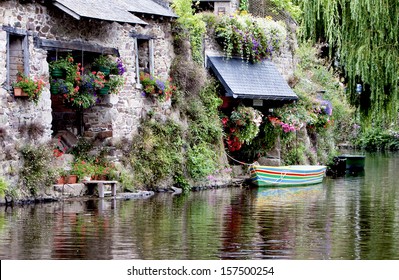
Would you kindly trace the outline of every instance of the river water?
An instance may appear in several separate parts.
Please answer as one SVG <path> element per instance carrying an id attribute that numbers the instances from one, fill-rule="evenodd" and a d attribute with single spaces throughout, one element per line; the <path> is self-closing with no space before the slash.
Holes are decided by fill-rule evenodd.
<path id="1" fill-rule="evenodd" d="M 37 205 L 0 208 L 0 259 L 120 259 L 186 259 L 190 260 L 235 259 L 285 259 L 308 260 L 341 259 L 345 260 L 362 259 L 399 259 L 399 154 L 367 154 L 365 173 L 334 179 L 327 177 L 322 184 L 313 186 L 277 189 L 246 189 L 237 187 L 195 192 L 185 195 L 160 194 L 146 200 L 100 200 L 94 199 L 69 201 Z"/>

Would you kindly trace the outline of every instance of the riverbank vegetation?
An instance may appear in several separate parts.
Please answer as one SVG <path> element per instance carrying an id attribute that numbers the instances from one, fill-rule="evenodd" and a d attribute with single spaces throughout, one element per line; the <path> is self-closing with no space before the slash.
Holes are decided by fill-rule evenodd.
<path id="1" fill-rule="evenodd" d="M 251 64 L 278 54 L 287 36 L 286 26 L 269 18 L 256 18 L 247 13 L 247 1 L 242 1 L 240 8 L 243 12 L 230 17 L 195 13 L 191 0 L 174 0 L 172 6 L 179 17 L 174 25 L 175 58 L 170 68 L 170 76 L 174 78 L 166 83 L 172 90 L 163 98 L 153 100 L 154 105 L 144 113 L 137 133 L 130 142 L 123 139 L 112 147 L 95 147 L 82 138 L 73 149 L 66 151 L 55 143 L 44 145 L 28 145 L 19 149 L 25 163 L 20 170 L 20 185 L 24 190 L 23 194 L 37 195 L 62 175 L 78 174 L 81 179 L 95 175 L 107 175 L 109 179 L 117 179 L 128 191 L 143 188 L 155 190 L 175 186 L 188 191 L 196 184 L 213 184 L 218 178 L 229 177 L 231 172 L 226 154 L 242 162 L 252 163 L 260 158 L 279 157 L 282 164 L 329 164 L 337 152 L 337 145 L 343 143 L 371 150 L 399 150 L 399 135 L 396 122 L 398 65 L 392 65 L 398 50 L 390 52 L 391 46 L 384 47 L 376 54 L 381 38 L 376 38 L 370 46 L 366 46 L 367 38 L 363 36 L 356 43 L 354 32 L 344 33 L 355 25 L 352 18 L 346 23 L 338 23 L 334 15 L 337 10 L 343 8 L 336 3 L 330 7 L 325 7 L 323 3 L 332 1 L 303 1 L 302 6 L 294 5 L 292 1 L 272 0 L 277 8 L 292 12 L 295 19 L 305 23 L 299 48 L 291 50 L 298 62 L 289 83 L 299 98 L 298 102 L 262 111 L 242 104 L 227 112 L 220 111 L 222 90 L 221 84 L 209 75 L 204 67 L 203 43 L 205 34 L 218 42 L 227 57 L 240 56 Z M 342 12 L 345 17 L 354 8 L 360 23 L 356 30 L 363 33 L 369 16 L 359 14 L 367 8 L 359 3 L 358 8 L 347 4 Z M 52 163 L 66 152 L 74 154 L 74 159 L 67 163 L 67 168 Z M 316 44 L 316 39 L 323 35 L 331 42 L 326 56 L 325 44 Z M 9 187 L 4 179 L 0 178 L 0 194 L 6 192 Z M 396 47 L 399 36 L 393 37 L 394 32 L 387 38 Z M 397 25 L 384 25 L 379 18 L 377 23 L 386 30 Z M 360 94 L 356 90 L 356 84 L 362 85 Z M 318 19 L 317 9 L 324 11 Z M 331 32 L 335 27 L 339 27 L 337 33 Z M 305 12 L 301 18 L 300 6 Z M 164 81 L 156 86 L 165 86 Z M 149 76 L 148 80 L 157 82 Z"/>
<path id="2" fill-rule="evenodd" d="M 259 129 L 259 133 L 250 142 L 243 145 L 241 149 L 231 152 L 234 157 L 247 162 L 252 162 L 262 156 L 268 157 L 278 141 L 281 147 L 280 155 L 283 164 L 328 164 L 337 153 L 337 144 L 342 143 L 352 143 L 356 135 L 352 132 L 356 124 L 354 117 L 354 110 L 345 100 L 344 86 L 339 81 L 339 75 L 326 67 L 328 61 L 319 57 L 316 48 L 312 47 L 310 43 L 303 43 L 297 50 L 298 63 L 293 80 L 294 85 L 293 89 L 299 98 L 297 102 L 278 108 L 264 116 Z"/>
<path id="3" fill-rule="evenodd" d="M 344 76 L 348 96 L 351 104 L 359 108 L 363 132 L 372 127 L 381 127 L 387 130 L 393 127 L 398 128 L 399 88 L 399 66 L 398 62 L 399 56 L 399 23 L 398 19 L 399 7 L 399 1 L 375 1 L 367 0 L 361 1 L 305 0 L 298 1 L 304 13 L 302 20 L 303 34 L 304 38 L 309 38 L 314 42 L 322 41 L 328 48 L 328 54 Z"/>

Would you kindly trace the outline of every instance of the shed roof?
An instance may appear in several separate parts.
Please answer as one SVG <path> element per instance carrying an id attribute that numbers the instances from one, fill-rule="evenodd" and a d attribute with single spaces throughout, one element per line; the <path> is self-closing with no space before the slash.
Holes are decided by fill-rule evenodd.
<path id="1" fill-rule="evenodd" d="M 169 17 L 178 17 L 171 10 L 151 0 L 137 0 L 133 1 L 129 0 L 117 0 L 114 2 L 119 2 L 125 6 L 127 10 L 133 13 L 140 13 L 154 15 Z"/>
<path id="2" fill-rule="evenodd" d="M 133 1 L 127 0 L 55 0 L 53 3 L 54 5 L 78 20 L 82 17 L 111 21 L 135 24 L 148 24 L 144 21 L 131 13 L 140 13 L 170 17 L 176 17 L 176 15 L 169 9 L 151 0 L 137 0 Z"/>
<path id="3" fill-rule="evenodd" d="M 285 80 L 271 61 L 266 60 L 259 63 L 250 63 L 238 58 L 212 57 L 208 57 L 208 67 L 211 68 L 226 90 L 226 96 L 230 96 L 236 98 L 263 99 L 266 100 L 282 100 L 291 101 L 299 99 L 295 93 L 294 93 Z"/>

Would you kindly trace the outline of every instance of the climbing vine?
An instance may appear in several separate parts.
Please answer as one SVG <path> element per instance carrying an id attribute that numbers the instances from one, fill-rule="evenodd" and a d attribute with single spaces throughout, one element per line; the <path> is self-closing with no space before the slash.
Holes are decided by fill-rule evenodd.
<path id="1" fill-rule="evenodd" d="M 194 61 L 200 64 L 203 62 L 202 48 L 202 44 L 203 36 L 206 31 L 206 27 L 201 15 L 199 14 L 195 14 L 192 5 L 193 2 L 190 0 L 173 0 L 172 7 L 177 15 L 179 16 L 177 21 L 183 29 L 187 30 L 189 34 L 189 38 L 191 46 L 192 54 Z M 179 34 L 184 35 L 185 34 Z"/>
<path id="2" fill-rule="evenodd" d="M 305 38 L 312 38 L 316 40 L 325 37 L 330 47 L 330 56 L 335 55 L 345 74 L 347 89 L 351 103 L 359 107 L 362 114 L 364 123 L 370 124 L 372 119 L 376 124 L 387 124 L 396 118 L 399 102 L 398 90 L 399 70 L 399 2 L 386 0 L 345 0 L 341 1 L 329 0 L 303 0 L 300 7 L 305 11 L 303 20 L 303 34 Z"/>

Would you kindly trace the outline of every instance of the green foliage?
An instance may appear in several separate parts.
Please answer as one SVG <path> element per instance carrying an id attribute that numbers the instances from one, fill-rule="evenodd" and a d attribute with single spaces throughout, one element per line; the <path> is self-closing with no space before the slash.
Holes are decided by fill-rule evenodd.
<path id="1" fill-rule="evenodd" d="M 238 137 L 241 142 L 249 143 L 258 135 L 259 131 L 259 127 L 262 121 L 263 115 L 257 110 L 252 107 L 239 106 L 237 109 L 233 110 L 230 117 L 230 123 L 233 123 L 229 127 L 231 132 L 231 128 L 233 127 L 235 128 L 234 135 Z"/>
<path id="2" fill-rule="evenodd" d="M 347 81 L 347 90 L 351 103 L 359 107 L 363 117 L 363 124 L 371 125 L 373 123 L 377 125 L 385 125 L 396 120 L 399 102 L 399 90 L 398 86 L 399 78 L 399 22 L 398 18 L 399 10 L 399 1 L 349 0 L 340 1 L 330 0 L 303 0 L 301 5 L 304 15 L 304 25 L 303 32 L 304 38 L 312 38 L 315 42 L 320 38 L 326 38 L 331 50 L 331 54 L 338 58 L 341 66 L 346 75 Z M 363 84 L 362 94 L 356 92 L 356 84 Z M 332 50 L 336 50 L 333 54 Z"/>
<path id="3" fill-rule="evenodd" d="M 206 143 L 202 142 L 191 146 L 187 153 L 187 168 L 191 177 L 194 179 L 201 179 L 214 172 L 217 168 L 217 162 L 214 160 L 217 158 L 217 154 L 213 151 L 213 147 Z"/>
<path id="4" fill-rule="evenodd" d="M 40 79 L 33 79 L 19 72 L 17 76 L 17 81 L 12 84 L 13 88 L 21 88 L 24 93 L 28 94 L 29 100 L 33 101 L 36 105 L 37 104 L 45 85 L 44 81 Z"/>
<path id="5" fill-rule="evenodd" d="M 360 134 L 360 135 L 356 142 L 356 145 L 363 149 L 370 151 L 377 151 L 392 150 L 396 151 L 399 150 L 399 132 L 392 130 L 384 130 L 380 128 L 370 128 Z"/>
<path id="6" fill-rule="evenodd" d="M 187 122 L 186 128 L 170 119 L 160 120 L 159 114 L 149 114 L 149 119 L 143 121 L 138 134 L 134 139 L 129 154 L 129 162 L 132 167 L 134 176 L 134 184 L 154 188 L 161 180 L 173 179 L 174 185 L 187 191 L 192 188 L 189 183 L 190 179 L 198 180 L 202 179 L 216 170 L 219 157 L 215 151 L 219 149 L 222 137 L 222 129 L 218 113 L 218 108 L 221 104 L 221 100 L 217 95 L 217 85 L 211 79 L 198 95 L 184 96 L 184 94 L 179 98 L 180 110 Z"/>
<path id="7" fill-rule="evenodd" d="M 242 13 L 242 11 L 248 12 L 249 4 L 249 0 L 240 0 L 239 9 Z"/>
<path id="8" fill-rule="evenodd" d="M 184 176 L 180 174 L 174 176 L 175 186 L 182 189 L 184 191 L 182 192 L 187 192 L 191 190 L 191 186 L 190 184 Z"/>
<path id="9" fill-rule="evenodd" d="M 213 142 L 217 141 L 219 136 L 221 136 L 221 132 L 220 128 L 215 121 L 212 121 L 210 116 L 207 114 L 207 110 L 198 97 L 194 97 L 187 100 L 187 115 L 189 119 L 189 126 L 188 141 L 192 143 L 207 142 Z"/>
<path id="10" fill-rule="evenodd" d="M 278 138 L 281 134 L 282 130 L 280 128 L 276 127 L 269 121 L 264 121 L 261 125 L 259 129 L 259 133 L 257 137 L 253 139 L 250 145 L 243 145 L 236 157 L 240 160 L 246 162 L 252 162 L 256 161 L 259 157 L 266 156 L 271 149 L 275 147 Z"/>
<path id="11" fill-rule="evenodd" d="M 277 8 L 285 11 L 293 17 L 296 21 L 300 21 L 302 15 L 302 11 L 298 4 L 293 3 L 296 1 L 286 0 L 268 0 L 271 2 L 276 5 Z"/>
<path id="12" fill-rule="evenodd" d="M 338 75 L 325 66 L 326 62 L 325 60 L 317 58 L 316 51 L 309 42 L 301 44 L 297 52 L 299 60 L 299 64 L 295 74 L 299 80 L 294 89 L 295 93 L 300 97 L 297 108 L 302 112 L 298 114 L 304 122 L 317 128 L 319 132 L 325 130 L 326 123 L 333 132 L 333 138 L 335 143 L 350 142 L 354 138 L 353 129 L 356 122 L 356 118 L 354 108 L 350 106 L 345 95 L 345 91 L 344 86 L 340 83 Z M 332 115 L 326 120 L 327 115 L 319 113 L 321 109 L 319 99 L 326 100 L 331 103 L 332 108 Z"/>
<path id="13" fill-rule="evenodd" d="M 60 69 L 65 72 L 66 77 L 65 80 L 67 82 L 73 84 L 76 82 L 77 75 L 79 68 L 78 64 L 74 62 L 74 59 L 69 54 L 67 57 L 56 60 L 49 62 L 49 65 L 50 73 L 56 69 Z"/>
<path id="14" fill-rule="evenodd" d="M 89 153 L 93 148 L 94 147 L 93 142 L 85 138 L 81 137 L 79 139 L 78 137 L 78 142 L 73 147 L 70 152 L 74 156 L 76 160 L 80 160 L 87 161 L 91 160 L 92 158 L 89 154 Z"/>
<path id="15" fill-rule="evenodd" d="M 23 185 L 29 190 L 32 195 L 37 195 L 39 191 L 52 184 L 58 175 L 57 171 L 54 167 L 53 162 L 53 148 L 49 145 L 42 144 L 37 146 L 29 145 L 22 148 L 21 153 L 23 157 L 23 166 L 21 170 L 21 177 Z"/>
<path id="16" fill-rule="evenodd" d="M 143 91 L 147 97 L 150 97 L 154 99 L 157 99 L 163 102 L 169 100 L 176 88 L 170 81 L 170 79 L 166 80 L 168 81 L 163 81 L 160 79 L 151 75 L 152 74 L 140 72 L 140 83 L 141 83 L 143 87 Z"/>
<path id="17" fill-rule="evenodd" d="M 109 92 L 112 94 L 118 94 L 125 84 L 126 80 L 122 75 L 110 75 L 107 85 L 109 86 Z"/>
<path id="18" fill-rule="evenodd" d="M 125 189 L 132 192 L 137 188 L 134 176 L 132 172 L 125 169 L 120 169 L 119 172 L 118 180 L 123 187 Z"/>
<path id="19" fill-rule="evenodd" d="M 2 177 L 0 177 L 0 197 L 4 196 L 5 194 L 8 189 L 8 184 L 6 180 Z"/>
<path id="20" fill-rule="evenodd" d="M 106 55 L 99 55 L 93 62 L 93 66 L 98 68 L 97 69 L 98 70 L 99 67 L 109 68 L 111 71 L 111 69 L 115 69 L 117 68 L 116 57 L 114 57 Z"/>
<path id="21" fill-rule="evenodd" d="M 242 14 L 244 15 L 222 16 L 216 25 L 215 31 L 215 35 L 218 41 L 222 46 L 227 57 L 232 57 L 233 55 L 237 55 L 251 62 L 258 62 L 269 57 L 276 52 L 278 52 L 287 35 L 284 26 L 272 20 L 254 17 L 248 14 Z"/>
<path id="22" fill-rule="evenodd" d="M 292 146 L 292 141 L 289 146 L 284 146 L 283 153 L 284 151 L 283 165 L 292 165 L 305 164 L 307 163 L 306 158 L 306 149 L 304 145 L 302 144 Z"/>
<path id="23" fill-rule="evenodd" d="M 192 96 L 188 102 L 187 112 L 189 132 L 188 135 L 189 148 L 187 152 L 187 171 L 191 178 L 196 179 L 201 179 L 214 172 L 218 165 L 218 157 L 215 151 L 219 149 L 218 144 L 220 144 L 222 137 L 222 128 L 218 114 L 218 107 L 222 104 L 222 100 L 218 96 L 218 85 L 214 80 L 210 80 L 199 93 L 199 96 Z"/>
<path id="24" fill-rule="evenodd" d="M 157 122 L 153 119 L 143 121 L 139 135 L 133 141 L 130 156 L 130 163 L 133 169 L 136 182 L 139 185 L 146 185 L 149 187 L 155 187 L 158 181 L 171 177 L 177 173 L 181 173 L 183 160 L 182 153 L 182 127 L 172 120 L 168 120 L 164 123 Z"/>
<path id="25" fill-rule="evenodd" d="M 173 0 L 172 7 L 177 15 L 179 16 L 177 21 L 183 29 L 188 31 L 190 40 L 193 60 L 201 65 L 203 63 L 202 46 L 202 42 L 203 36 L 206 31 L 205 23 L 202 19 L 200 14 L 195 14 L 193 9 L 191 0 Z M 185 36 L 183 31 L 183 36 Z"/>

